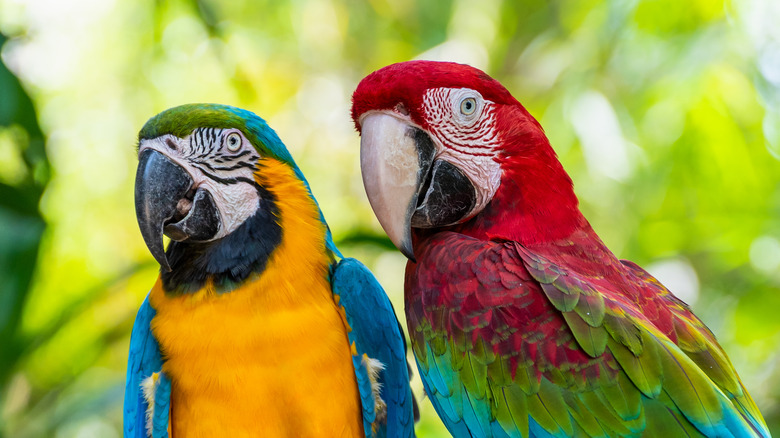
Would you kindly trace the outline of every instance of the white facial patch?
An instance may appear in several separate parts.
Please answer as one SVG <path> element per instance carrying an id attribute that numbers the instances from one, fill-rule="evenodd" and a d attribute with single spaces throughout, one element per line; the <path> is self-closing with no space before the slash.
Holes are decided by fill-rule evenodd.
<path id="1" fill-rule="evenodd" d="M 423 97 L 425 117 L 429 125 L 428 131 L 437 149 L 435 158 L 449 162 L 464 172 L 476 189 L 476 204 L 471 214 L 481 211 L 494 195 L 500 185 L 501 177 L 501 169 L 496 157 L 500 140 L 496 127 L 495 103 L 485 99 L 477 91 L 466 88 L 435 88 L 427 91 Z"/>
<path id="2" fill-rule="evenodd" d="M 261 158 L 255 149 L 238 129 L 197 128 L 187 137 L 181 138 L 168 134 L 152 139 L 141 140 L 139 147 L 139 156 L 144 150 L 151 149 L 161 153 L 183 168 L 193 180 L 193 189 L 204 189 L 212 196 L 220 215 L 220 229 L 211 240 L 219 239 L 231 233 L 257 211 L 260 198 L 254 183 L 255 164 Z"/>

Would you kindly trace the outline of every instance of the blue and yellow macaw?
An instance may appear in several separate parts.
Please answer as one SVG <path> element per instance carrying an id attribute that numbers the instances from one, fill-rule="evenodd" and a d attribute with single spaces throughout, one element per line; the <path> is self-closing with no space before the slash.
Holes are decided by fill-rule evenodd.
<path id="1" fill-rule="evenodd" d="M 131 338 L 124 405 L 124 437 L 245 437 L 249 436 L 412 437 L 416 405 L 410 389 L 404 338 L 389 299 L 368 269 L 355 259 L 341 257 L 305 178 L 275 132 L 259 116 L 241 109 L 215 104 L 193 104 L 172 108 L 150 119 L 139 133 L 139 162 L 135 190 L 137 217 L 146 245 L 161 266 L 161 274 L 138 312 Z M 172 239 L 166 251 L 163 246 L 163 233 Z"/>

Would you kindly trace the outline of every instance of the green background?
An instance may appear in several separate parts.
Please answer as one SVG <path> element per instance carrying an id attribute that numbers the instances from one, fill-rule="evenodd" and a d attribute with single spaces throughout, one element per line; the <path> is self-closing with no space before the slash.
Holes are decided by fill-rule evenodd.
<path id="1" fill-rule="evenodd" d="M 478 1 L 352 0 L 244 1 L 190 0 L 0 0 L 0 288 L 0 437 L 119 437 L 128 339 L 135 312 L 155 278 L 157 268 L 140 237 L 133 208 L 136 134 L 147 118 L 171 106 L 191 102 L 219 102 L 247 108 L 267 119 L 286 143 L 309 180 L 343 252 L 369 264 L 401 310 L 403 257 L 391 247 L 370 211 L 359 177 L 358 137 L 349 118 L 349 96 L 362 76 L 387 64 L 417 58 L 467 62 L 498 78 L 541 122 L 574 182 L 585 214 L 615 254 L 644 265 L 687 302 L 718 336 L 776 435 L 780 435 L 780 28 L 780 2 L 773 0 L 562 0 Z M 447 436 L 427 400 L 417 429 L 420 437 Z"/>

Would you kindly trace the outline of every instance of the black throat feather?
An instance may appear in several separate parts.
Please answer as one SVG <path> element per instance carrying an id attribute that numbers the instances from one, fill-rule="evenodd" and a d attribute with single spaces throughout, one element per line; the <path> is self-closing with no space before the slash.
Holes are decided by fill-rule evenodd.
<path id="1" fill-rule="evenodd" d="M 178 295 L 198 292 L 210 279 L 218 293 L 231 292 L 251 275 L 261 273 L 274 249 L 281 243 L 282 238 L 281 219 L 275 196 L 259 184 L 255 184 L 260 199 L 257 211 L 234 231 L 221 239 L 210 242 L 171 242 L 166 251 L 166 256 L 172 269 L 170 272 L 161 271 L 162 287 L 167 294 Z"/>

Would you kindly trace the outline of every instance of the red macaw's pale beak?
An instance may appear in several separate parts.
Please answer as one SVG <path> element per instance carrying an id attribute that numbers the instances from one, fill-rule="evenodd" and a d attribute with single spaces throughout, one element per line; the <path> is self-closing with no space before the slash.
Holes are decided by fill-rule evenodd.
<path id="1" fill-rule="evenodd" d="M 424 131 L 398 118 L 386 113 L 370 113 L 361 119 L 361 169 L 364 184 L 369 201 L 380 223 L 393 243 L 405 256 L 414 261 L 411 234 L 411 228 L 433 228 L 457 223 L 471 212 L 476 204 L 476 191 L 468 177 L 454 165 L 444 160 L 436 160 L 436 147 Z"/>

